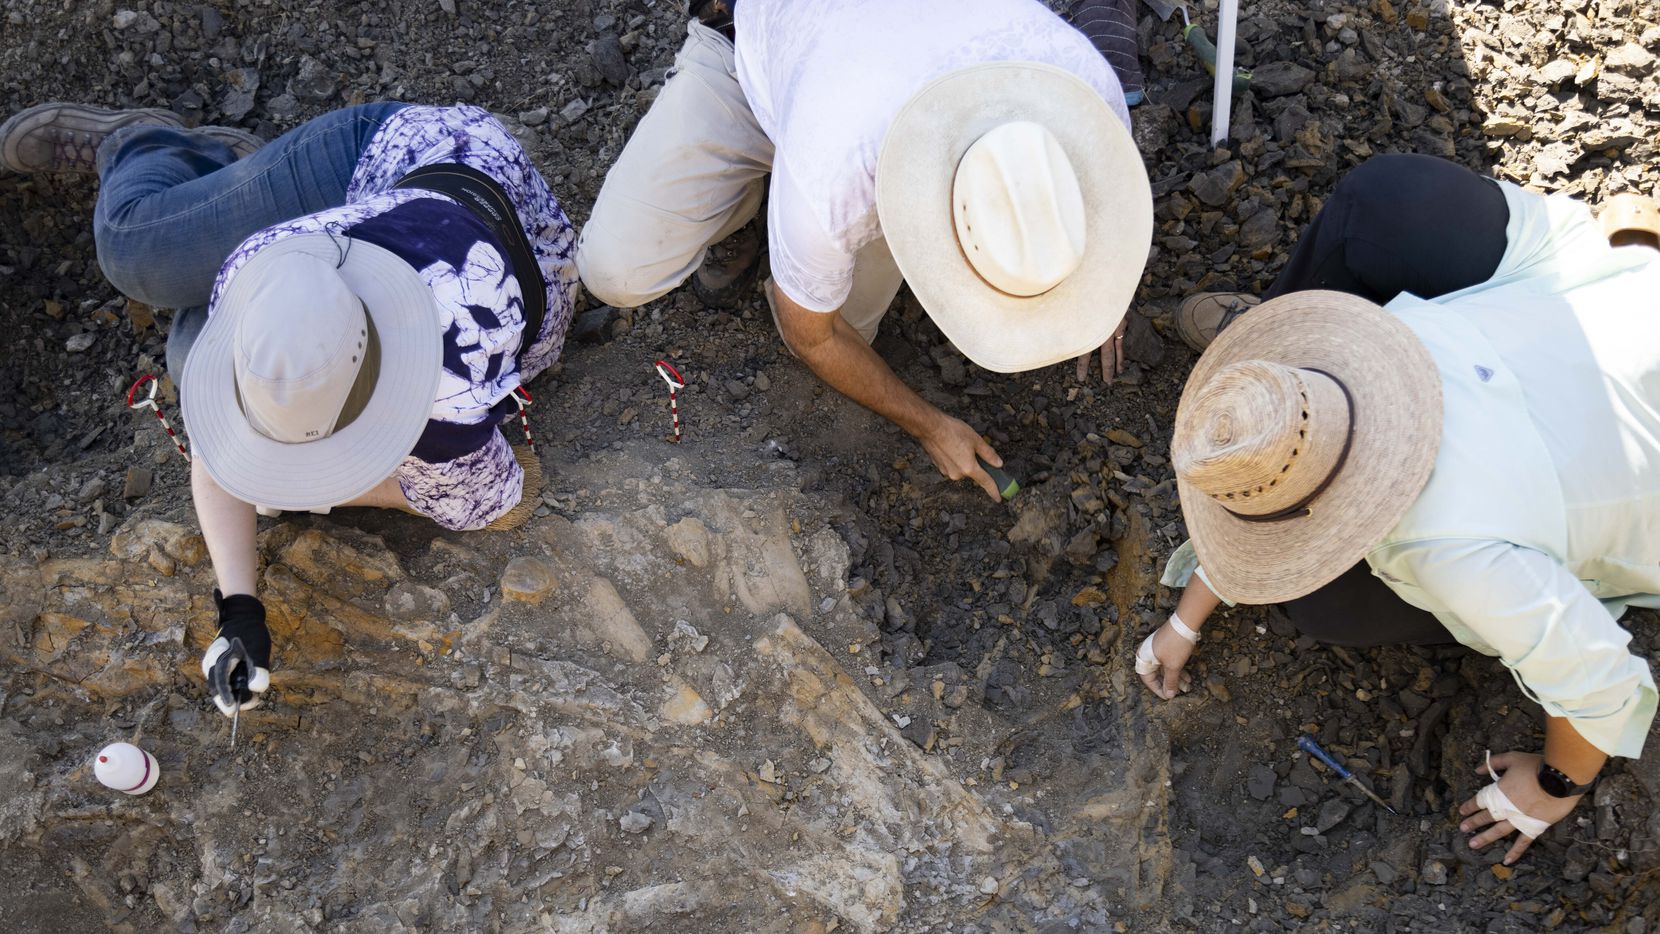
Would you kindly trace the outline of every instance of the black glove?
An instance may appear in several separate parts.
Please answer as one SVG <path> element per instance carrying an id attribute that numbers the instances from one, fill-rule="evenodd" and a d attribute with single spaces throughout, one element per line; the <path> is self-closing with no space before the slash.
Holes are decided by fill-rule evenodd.
<path id="1" fill-rule="evenodd" d="M 214 597 L 219 614 L 219 633 L 202 658 L 202 668 L 216 706 L 229 717 L 239 709 L 251 709 L 259 705 L 260 697 L 269 687 L 270 636 L 265 620 L 265 607 L 255 596 L 239 594 L 226 598 L 215 588 Z"/>

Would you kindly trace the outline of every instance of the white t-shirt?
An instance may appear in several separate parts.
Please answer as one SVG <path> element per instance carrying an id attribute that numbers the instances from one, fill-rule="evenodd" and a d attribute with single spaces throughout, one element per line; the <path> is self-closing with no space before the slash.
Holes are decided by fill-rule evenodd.
<path id="1" fill-rule="evenodd" d="M 1029 61 L 1061 67 L 1094 87 L 1128 127 L 1131 121 L 1117 77 L 1090 41 L 1036 0 L 744 0 L 736 5 L 737 77 L 761 128 L 776 146 L 768 216 L 771 271 L 777 286 L 800 306 L 820 312 L 836 311 L 849 297 L 856 252 L 881 236 L 875 197 L 875 170 L 882 143 L 893 117 L 915 92 L 938 76 L 974 64 L 998 61 Z"/>

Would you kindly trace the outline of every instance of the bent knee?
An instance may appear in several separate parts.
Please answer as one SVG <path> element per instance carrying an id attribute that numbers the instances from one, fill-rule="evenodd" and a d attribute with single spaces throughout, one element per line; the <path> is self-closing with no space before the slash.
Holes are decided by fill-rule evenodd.
<path id="1" fill-rule="evenodd" d="M 668 290 L 640 288 L 639 282 L 641 278 L 639 265 L 633 261 L 626 250 L 593 245 L 585 237 L 578 245 L 575 261 L 584 288 L 597 299 L 615 308 L 635 308 L 656 298 Z"/>
<path id="2" fill-rule="evenodd" d="M 93 229 L 97 260 L 104 278 L 125 296 L 154 307 L 183 308 L 206 304 L 216 270 L 194 275 L 188 267 L 193 265 L 192 258 L 183 256 L 159 258 L 156 253 L 153 231 L 130 230 L 99 223 Z"/>
<path id="3" fill-rule="evenodd" d="M 145 263 L 138 261 L 139 252 L 135 249 L 137 237 L 101 223 L 94 223 L 94 238 L 97 261 L 105 279 L 121 293 L 149 304 L 155 304 L 142 294 L 146 289 L 143 272 Z"/>

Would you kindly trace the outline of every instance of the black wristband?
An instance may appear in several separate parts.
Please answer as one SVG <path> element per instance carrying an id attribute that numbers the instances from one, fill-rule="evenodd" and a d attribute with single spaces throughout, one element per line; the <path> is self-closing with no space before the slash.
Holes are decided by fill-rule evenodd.
<path id="1" fill-rule="evenodd" d="M 266 622 L 266 611 L 260 600 L 252 595 L 240 594 L 225 597 L 215 588 L 214 597 L 219 613 L 219 629 L 217 635 L 229 639 L 240 639 L 250 658 L 257 667 L 270 668 L 271 639 Z"/>
<path id="2" fill-rule="evenodd" d="M 1601 777 L 1593 777 L 1592 782 L 1577 784 L 1563 772 L 1542 761 L 1538 773 L 1538 781 L 1542 790 L 1552 797 L 1561 798 L 1573 797 L 1584 794 L 1594 789 Z"/>

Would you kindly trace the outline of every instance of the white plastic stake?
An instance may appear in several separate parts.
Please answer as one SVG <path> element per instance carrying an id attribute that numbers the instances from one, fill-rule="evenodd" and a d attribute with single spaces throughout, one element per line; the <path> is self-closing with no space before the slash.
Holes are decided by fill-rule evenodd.
<path id="1" fill-rule="evenodd" d="M 1231 114 L 1235 40 L 1238 15 L 1238 0 L 1220 0 L 1214 87 L 1213 128 L 1210 142 L 1214 148 L 1227 139 Z"/>

